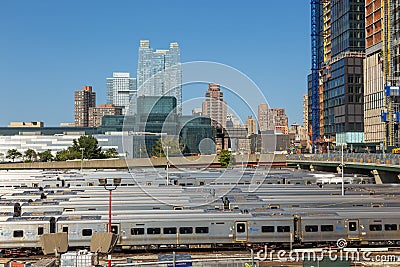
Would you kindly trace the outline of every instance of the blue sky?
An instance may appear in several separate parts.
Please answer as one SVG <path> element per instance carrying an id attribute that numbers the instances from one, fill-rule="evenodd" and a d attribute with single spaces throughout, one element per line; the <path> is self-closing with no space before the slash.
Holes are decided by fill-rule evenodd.
<path id="1" fill-rule="evenodd" d="M 212 61 L 226 64 L 239 70 L 251 78 L 262 89 L 271 107 L 286 107 L 290 122 L 302 123 L 302 95 L 306 93 L 306 77 L 310 68 L 310 12 L 309 1 L 296 0 L 278 1 L 267 0 L 239 1 L 228 0 L 210 1 L 134 1 L 66 0 L 62 1 L 44 0 L 2 0 L 0 11 L 0 71 L 2 95 L 0 99 L 0 125 L 5 126 L 11 121 L 44 121 L 47 126 L 58 126 L 60 122 L 73 122 L 73 92 L 85 85 L 92 85 L 97 94 L 97 103 L 105 103 L 106 78 L 111 76 L 113 71 L 127 71 L 136 74 L 139 39 L 149 39 L 152 48 L 167 49 L 170 42 L 179 42 L 181 49 L 181 61 Z M 182 91 L 184 100 L 198 95 L 203 96 L 207 86 L 190 86 Z"/>

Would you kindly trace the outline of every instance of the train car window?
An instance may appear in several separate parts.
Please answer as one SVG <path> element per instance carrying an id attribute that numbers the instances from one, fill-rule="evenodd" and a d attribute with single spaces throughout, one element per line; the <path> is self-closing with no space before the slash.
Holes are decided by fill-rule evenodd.
<path id="1" fill-rule="evenodd" d="M 191 227 L 180 227 L 179 229 L 179 233 L 182 234 L 192 234 L 193 232 L 193 228 Z"/>
<path id="2" fill-rule="evenodd" d="M 277 232 L 290 232 L 290 226 L 278 226 L 277 228 Z"/>
<path id="3" fill-rule="evenodd" d="M 356 231 L 357 229 L 357 222 L 349 222 L 349 231 Z"/>
<path id="4" fill-rule="evenodd" d="M 43 235 L 44 231 L 44 228 L 42 227 L 38 227 L 38 235 Z"/>
<path id="5" fill-rule="evenodd" d="M 209 228 L 207 227 L 196 227 L 195 229 L 195 233 L 198 234 L 205 234 L 209 233 Z"/>
<path id="6" fill-rule="evenodd" d="M 131 228 L 131 235 L 144 235 L 144 228 Z"/>
<path id="7" fill-rule="evenodd" d="M 16 230 L 13 232 L 13 236 L 14 238 L 23 237 L 23 230 Z"/>
<path id="8" fill-rule="evenodd" d="M 275 227 L 273 226 L 262 226 L 261 229 L 262 232 L 275 232 Z"/>
<path id="9" fill-rule="evenodd" d="M 64 232 L 68 233 L 68 228 L 69 227 L 65 226 L 62 228 L 62 232 Z"/>
<path id="10" fill-rule="evenodd" d="M 82 232 L 82 236 L 92 236 L 92 229 L 83 229 Z"/>
<path id="11" fill-rule="evenodd" d="M 321 232 L 332 232 L 334 228 L 333 225 L 321 225 Z"/>
<path id="12" fill-rule="evenodd" d="M 163 234 L 176 234 L 177 232 L 177 231 L 176 227 L 169 227 L 167 228 L 163 228 Z"/>
<path id="13" fill-rule="evenodd" d="M 382 231 L 382 225 L 380 224 L 373 224 L 369 225 L 369 227 L 370 231 Z"/>
<path id="14" fill-rule="evenodd" d="M 237 227 L 237 231 L 238 233 L 242 233 L 246 232 L 246 227 L 245 223 L 238 223 L 236 227 Z"/>
<path id="15" fill-rule="evenodd" d="M 306 225 L 305 227 L 305 231 L 308 232 L 318 232 L 318 225 Z"/>
<path id="16" fill-rule="evenodd" d="M 119 230 L 117 229 L 119 229 L 118 225 L 112 225 L 111 228 L 111 232 L 115 234 L 119 234 Z"/>
<path id="17" fill-rule="evenodd" d="M 161 232 L 161 228 L 147 228 L 147 234 L 152 235 L 160 234 Z"/>
<path id="18" fill-rule="evenodd" d="M 385 224 L 385 231 L 397 231 L 397 224 Z"/>

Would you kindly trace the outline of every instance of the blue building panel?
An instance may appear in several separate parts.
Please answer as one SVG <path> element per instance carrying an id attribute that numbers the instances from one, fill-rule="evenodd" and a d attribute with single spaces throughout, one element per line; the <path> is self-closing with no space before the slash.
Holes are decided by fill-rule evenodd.
<path id="1" fill-rule="evenodd" d="M 400 96 L 400 87 L 396 86 L 385 86 L 385 92 L 386 96 Z"/>

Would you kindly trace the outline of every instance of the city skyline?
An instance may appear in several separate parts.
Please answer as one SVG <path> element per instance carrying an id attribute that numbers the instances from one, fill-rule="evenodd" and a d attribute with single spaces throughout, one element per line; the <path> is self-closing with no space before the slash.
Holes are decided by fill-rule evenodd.
<path id="1" fill-rule="evenodd" d="M 271 107 L 286 107 L 290 122 L 302 122 L 302 96 L 306 91 L 306 81 L 304 77 L 310 70 L 309 49 L 309 4 L 291 0 L 288 16 L 298 15 L 299 11 L 306 16 L 298 16 L 299 23 L 291 24 L 287 22 L 275 23 L 283 18 L 270 10 L 282 10 L 278 3 L 267 3 L 259 2 L 252 6 L 235 4 L 227 5 L 226 1 L 215 3 L 210 2 L 185 4 L 179 1 L 174 2 L 170 5 L 161 4 L 158 10 L 144 14 L 137 12 L 135 16 L 122 16 L 132 9 L 142 9 L 144 4 L 121 1 L 127 8 L 121 9 L 119 5 L 111 6 L 101 2 L 94 4 L 90 2 L 81 3 L 76 1 L 61 3 L 59 7 L 48 1 L 38 3 L 6 1 L 3 10 L 4 14 L 0 28 L 7 41 L 0 45 L 3 60 L 0 64 L 0 73 L 5 76 L 3 92 L 8 92 L 1 102 L 2 117 L 0 121 L 0 125 L 6 125 L 11 121 L 44 121 L 47 126 L 58 126 L 60 122 L 73 122 L 72 93 L 85 85 L 90 85 L 97 93 L 99 103 L 106 103 L 106 79 L 114 72 L 129 72 L 133 78 L 137 67 L 137 52 L 139 40 L 146 39 L 150 40 L 153 48 L 168 49 L 168 43 L 177 42 L 181 49 L 181 62 L 204 60 L 214 61 L 229 65 L 245 73 L 262 89 Z M 199 95 L 203 97 L 206 85 L 201 85 L 202 90 L 183 90 L 183 100 Z M 218 20 L 202 20 L 211 7 L 218 15 Z M 108 19 L 106 24 L 101 18 L 106 14 L 112 14 L 114 9 L 118 9 L 122 14 L 112 15 L 116 20 Z M 167 19 L 166 14 L 175 15 L 168 18 L 169 27 L 161 27 Z M 139 23 L 144 18 L 150 22 L 146 25 Z M 70 19 L 71 13 L 78 17 L 75 21 Z M 235 20 L 240 14 L 242 21 Z M 283 98 L 282 94 L 293 96 Z M 106 40 L 105 36 L 111 36 L 110 40 Z"/>

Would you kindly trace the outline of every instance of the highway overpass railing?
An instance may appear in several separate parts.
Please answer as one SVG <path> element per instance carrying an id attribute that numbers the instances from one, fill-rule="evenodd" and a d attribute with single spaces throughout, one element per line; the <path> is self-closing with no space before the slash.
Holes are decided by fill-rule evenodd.
<path id="1" fill-rule="evenodd" d="M 380 164 L 391 165 L 400 165 L 400 154 L 384 154 L 348 153 L 344 153 L 343 156 L 344 162 L 362 163 Z M 292 160 L 297 161 L 295 160 L 308 161 L 321 161 L 336 162 L 340 163 L 342 155 L 341 153 L 327 153 L 323 154 L 287 154 L 287 160 Z"/>

